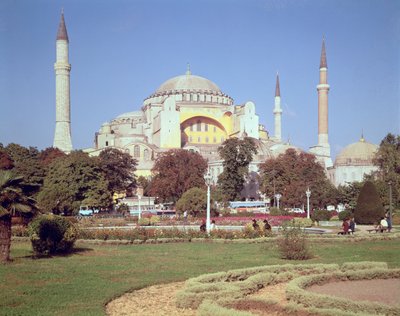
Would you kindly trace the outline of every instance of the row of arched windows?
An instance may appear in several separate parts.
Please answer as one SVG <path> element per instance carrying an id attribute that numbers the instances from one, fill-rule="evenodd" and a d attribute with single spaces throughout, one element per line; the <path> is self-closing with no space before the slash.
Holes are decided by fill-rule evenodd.
<path id="1" fill-rule="evenodd" d="M 195 123 L 197 124 L 191 124 L 190 127 L 190 131 L 192 131 L 196 130 L 197 132 L 201 132 L 202 130 L 202 124 L 201 120 L 199 120 Z M 204 123 L 204 131 L 207 132 L 208 132 L 209 128 L 209 124 L 208 123 Z M 213 131 L 215 132 L 217 131 L 217 127 L 215 126 L 213 126 Z"/>
<path id="2" fill-rule="evenodd" d="M 141 156 L 140 146 L 138 145 L 134 145 L 133 152 L 134 159 L 135 158 L 140 158 Z M 150 158 L 150 153 L 148 149 L 146 147 L 143 151 L 143 156 L 144 160 L 149 160 Z"/>

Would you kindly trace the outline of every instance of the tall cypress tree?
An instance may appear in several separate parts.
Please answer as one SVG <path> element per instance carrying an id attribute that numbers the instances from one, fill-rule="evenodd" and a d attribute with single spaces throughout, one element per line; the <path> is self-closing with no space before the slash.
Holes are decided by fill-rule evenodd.
<path id="1" fill-rule="evenodd" d="M 355 221 L 359 224 L 374 224 L 378 222 L 384 215 L 384 210 L 383 205 L 376 188 L 372 181 L 366 181 L 359 194 L 354 214 L 355 216 Z"/>

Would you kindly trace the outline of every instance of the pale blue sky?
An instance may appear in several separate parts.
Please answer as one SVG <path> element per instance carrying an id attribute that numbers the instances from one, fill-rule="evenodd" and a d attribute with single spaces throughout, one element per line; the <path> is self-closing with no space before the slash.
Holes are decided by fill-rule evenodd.
<path id="1" fill-rule="evenodd" d="M 317 90 L 322 36 L 326 38 L 329 83 L 331 87 L 329 95 L 329 138 L 334 156 L 345 146 L 358 140 L 363 129 L 366 140 L 377 144 L 389 132 L 400 134 L 399 42 L 400 26 L 400 0 L 346 0 L 338 1 L 316 0 L 235 0 L 174 1 L 162 0 L 133 1 L 123 0 L 63 0 L 1 0 L 0 5 L 0 142 L 6 144 L 13 142 L 42 149 L 52 145 L 55 121 L 55 41 L 61 10 L 63 6 L 70 43 L 72 127 L 73 148 L 83 148 L 92 146 L 95 133 L 103 123 L 123 113 L 139 109 L 144 98 L 150 95 L 167 79 L 184 73 L 189 61 L 193 74 L 205 77 L 214 82 L 238 104 L 251 100 L 255 102 L 260 121 L 273 136 L 273 112 L 276 71 L 280 72 L 283 112 L 283 138 L 290 138 L 291 143 L 305 149 L 317 143 Z"/>

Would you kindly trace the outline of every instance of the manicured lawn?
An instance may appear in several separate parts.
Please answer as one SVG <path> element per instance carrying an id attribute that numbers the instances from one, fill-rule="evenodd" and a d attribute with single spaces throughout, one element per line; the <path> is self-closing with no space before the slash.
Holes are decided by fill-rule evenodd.
<path id="1" fill-rule="evenodd" d="M 101 246 L 86 244 L 78 244 L 78 251 L 71 255 L 42 259 L 32 259 L 30 243 L 24 242 L 14 242 L 12 248 L 12 256 L 15 260 L 10 264 L 0 266 L 0 315 L 95 315 L 104 314 L 104 304 L 113 298 L 127 291 L 141 288 L 154 284 L 184 280 L 191 277 L 206 273 L 246 267 L 287 263 L 299 263 L 280 259 L 277 251 L 273 244 L 227 244 L 205 243 L 186 243 L 120 246 Z M 390 267 L 400 267 L 400 242 L 396 240 L 389 241 L 340 242 L 313 243 L 312 248 L 315 258 L 300 263 L 340 263 L 351 261 L 387 261 Z"/>

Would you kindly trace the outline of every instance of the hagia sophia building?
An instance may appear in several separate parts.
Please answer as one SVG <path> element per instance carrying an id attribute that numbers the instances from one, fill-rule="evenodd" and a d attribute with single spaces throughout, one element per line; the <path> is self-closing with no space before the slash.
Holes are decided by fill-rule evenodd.
<path id="1" fill-rule="evenodd" d="M 208 79 L 192 74 L 189 65 L 186 73 L 169 79 L 160 85 L 151 95 L 144 99 L 140 110 L 124 113 L 103 124 L 95 135 L 94 147 L 83 150 L 93 156 L 97 156 L 104 149 L 110 147 L 117 148 L 133 156 L 138 162 L 136 174 L 149 177 L 157 155 L 168 150 L 181 148 L 200 153 L 207 161 L 214 184 L 223 170 L 222 161 L 218 154 L 217 149 L 227 138 L 235 138 L 252 137 L 256 142 L 258 150 L 249 168 L 251 173 L 258 173 L 259 165 L 269 158 L 278 156 L 290 148 L 300 151 L 304 151 L 282 140 L 281 123 L 282 114 L 279 77 L 277 73 L 273 113 L 274 117 L 274 132 L 272 136 L 259 121 L 259 117 L 256 113 L 256 105 L 250 101 L 243 104 L 235 104 L 233 98 L 224 92 L 213 82 Z M 368 142 L 362 137 L 358 142 L 348 145 L 338 154 L 334 163 L 331 158 L 331 153 L 328 136 L 328 93 L 330 88 L 327 77 L 328 71 L 325 43 L 323 39 L 319 71 L 321 80 L 317 86 L 318 100 L 318 144 L 309 150 L 324 167 L 331 181 L 337 186 L 348 182 L 361 181 L 364 175 L 377 169 L 371 161 L 378 147 Z M 53 146 L 67 153 L 72 150 L 70 108 L 70 67 L 68 55 L 69 41 L 63 13 L 61 14 L 56 43 L 56 62 L 54 66 L 56 77 L 56 120 Z M 249 177 L 246 196 L 252 197 L 259 188 L 254 177 Z"/>

